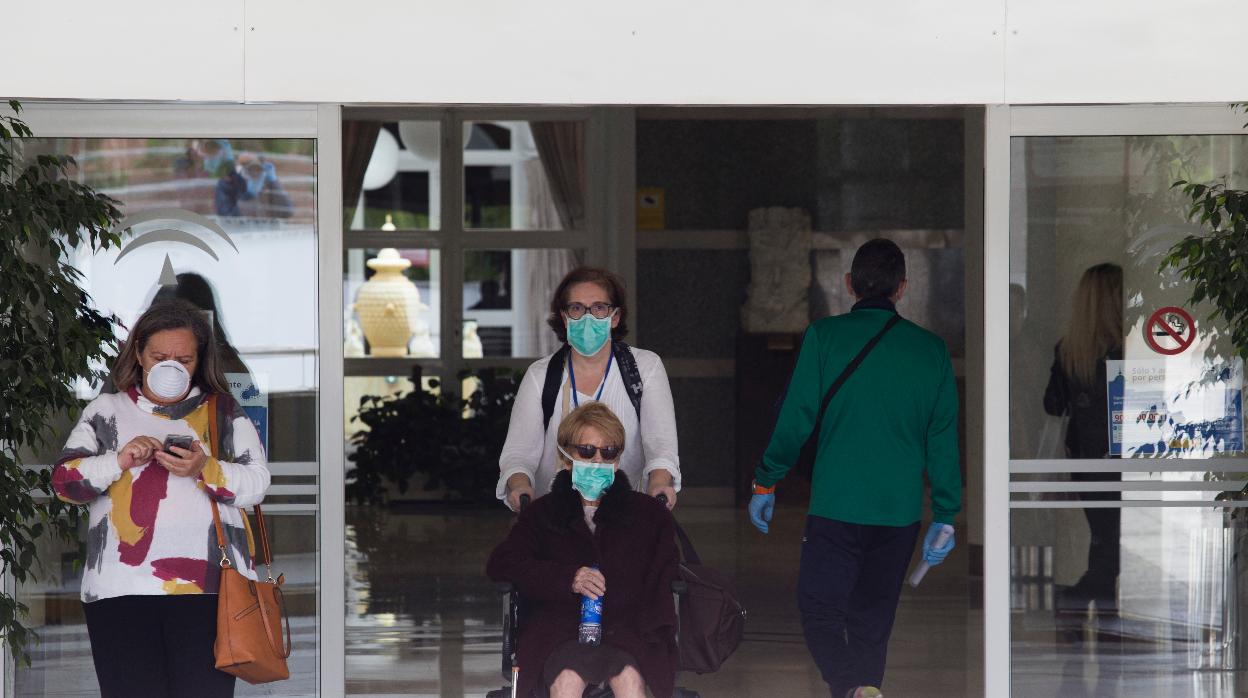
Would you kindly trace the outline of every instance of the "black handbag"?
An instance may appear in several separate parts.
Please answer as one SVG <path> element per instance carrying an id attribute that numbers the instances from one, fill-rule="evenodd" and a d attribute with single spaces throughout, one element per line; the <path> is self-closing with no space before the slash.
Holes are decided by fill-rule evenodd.
<path id="1" fill-rule="evenodd" d="M 737 649 L 743 638 L 746 612 L 738 599 L 732 580 L 725 574 L 704 566 L 683 529 L 677 523 L 676 532 L 680 545 L 682 560 L 677 571 L 686 588 L 680 596 L 678 644 L 680 670 L 702 674 L 716 671 Z"/>

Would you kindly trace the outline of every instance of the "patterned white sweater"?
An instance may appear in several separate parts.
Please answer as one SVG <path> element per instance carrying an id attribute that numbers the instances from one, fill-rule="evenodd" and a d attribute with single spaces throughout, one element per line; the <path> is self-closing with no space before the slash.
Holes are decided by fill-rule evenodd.
<path id="1" fill-rule="evenodd" d="M 238 508 L 260 504 L 271 481 L 259 435 L 244 412 L 228 394 L 216 396 L 221 453 L 214 453 L 208 435 L 210 400 L 196 388 L 181 403 L 159 407 L 133 389 L 126 393 L 101 395 L 87 406 L 69 438 L 53 472 L 53 487 L 61 500 L 89 506 L 89 527 L 81 595 L 83 602 L 126 595 L 215 593 L 219 587 L 220 557 L 209 498 L 218 501 L 232 565 L 243 574 L 255 579 L 252 531 Z M 200 441 L 209 458 L 200 476 L 193 478 L 172 475 L 154 460 L 123 471 L 118 463 L 118 452 L 130 440 L 143 434 L 163 441 L 169 435 L 189 435 Z"/>

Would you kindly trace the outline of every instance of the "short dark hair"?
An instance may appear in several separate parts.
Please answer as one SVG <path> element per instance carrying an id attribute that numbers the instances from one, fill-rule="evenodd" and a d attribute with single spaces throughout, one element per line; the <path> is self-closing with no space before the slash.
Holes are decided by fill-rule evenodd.
<path id="1" fill-rule="evenodd" d="M 582 266 L 571 270 L 560 282 L 553 295 L 550 305 L 550 313 L 547 322 L 561 342 L 567 343 L 566 329 L 561 313 L 568 303 L 568 295 L 572 287 L 581 283 L 593 283 L 605 291 L 611 304 L 616 310 L 616 316 L 620 320 L 612 332 L 612 339 L 617 342 L 627 336 L 627 327 L 626 288 L 621 278 L 612 272 L 602 268 Z"/>
<path id="2" fill-rule="evenodd" d="M 856 252 L 851 265 L 851 285 L 856 295 L 862 299 L 888 298 L 894 295 L 906 277 L 906 268 L 904 254 L 898 246 L 890 240 L 878 238 L 864 243 Z"/>

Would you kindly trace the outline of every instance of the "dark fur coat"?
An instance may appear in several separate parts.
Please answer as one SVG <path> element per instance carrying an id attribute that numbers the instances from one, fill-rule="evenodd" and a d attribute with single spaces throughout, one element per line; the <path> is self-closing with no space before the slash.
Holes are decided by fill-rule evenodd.
<path id="1" fill-rule="evenodd" d="M 580 615 L 580 596 L 570 590 L 577 569 L 597 565 L 607 581 L 603 612 L 603 642 L 626 651 L 636 659 L 646 684 L 656 698 L 668 698 L 672 693 L 677 665 L 674 635 L 677 619 L 670 588 L 679 562 L 673 518 L 662 502 L 633 490 L 625 474 L 617 472 L 594 517 L 596 531 L 591 535 L 578 493 L 572 489 L 569 471 L 559 472 L 550 493 L 534 501 L 519 516 L 505 540 L 495 548 L 486 566 L 489 578 L 514 584 L 522 599 L 524 613 L 517 643 L 517 663 L 520 669 L 518 695 L 529 696 L 538 686 L 547 657 L 556 646 L 576 638 Z"/>

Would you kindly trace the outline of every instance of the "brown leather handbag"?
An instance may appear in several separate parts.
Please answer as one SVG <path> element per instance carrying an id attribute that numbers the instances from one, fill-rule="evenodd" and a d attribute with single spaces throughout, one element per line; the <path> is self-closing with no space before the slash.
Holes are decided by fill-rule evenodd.
<path id="1" fill-rule="evenodd" d="M 275 580 L 269 571 L 267 581 L 253 581 L 234 569 L 226 554 L 226 544 L 216 500 L 212 504 L 217 536 L 222 555 L 220 581 L 218 593 L 217 632 L 214 650 L 216 668 L 254 685 L 288 679 L 290 675 L 286 660 L 292 652 L 289 619 L 285 614 L 281 588 L 284 582 L 284 574 Z M 255 506 L 255 514 L 262 561 L 268 571 L 271 563 L 267 532 L 260 506 Z"/>
<path id="2" fill-rule="evenodd" d="M 234 568 L 227 554 L 228 549 L 217 501 L 210 499 L 218 545 L 221 552 L 217 618 L 217 632 L 214 650 L 216 668 L 254 685 L 288 679 L 290 675 L 286 660 L 292 652 L 289 620 L 284 611 L 284 601 L 281 588 L 284 583 L 284 575 L 273 578 L 271 572 L 271 557 L 267 529 L 260 505 L 255 506 L 256 534 L 268 581 L 252 581 Z M 215 395 L 209 406 L 209 436 L 216 446 L 217 430 L 217 406 Z M 246 512 L 240 509 L 242 516 L 246 519 Z"/>

